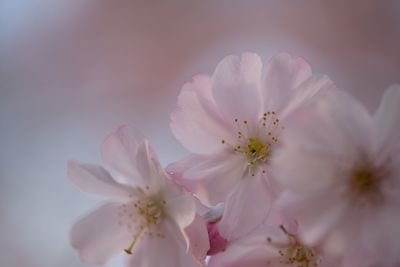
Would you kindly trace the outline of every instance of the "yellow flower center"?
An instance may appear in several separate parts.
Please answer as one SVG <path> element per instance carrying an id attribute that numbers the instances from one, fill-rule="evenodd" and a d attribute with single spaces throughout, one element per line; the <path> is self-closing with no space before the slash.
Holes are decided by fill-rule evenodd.
<path id="1" fill-rule="evenodd" d="M 267 145 L 263 144 L 259 139 L 253 138 L 249 138 L 247 146 L 244 150 L 244 154 L 247 156 L 249 164 L 254 164 L 256 163 L 265 161 L 267 159 L 268 153 Z"/>
<path id="2" fill-rule="evenodd" d="M 281 258 L 280 263 L 284 265 L 287 265 L 295 267 L 317 267 L 320 260 L 314 250 L 306 246 L 299 242 L 295 235 L 288 232 L 282 224 L 280 227 L 282 231 L 286 234 L 289 240 L 289 244 L 284 245 L 280 244 L 274 244 L 270 237 L 267 238 L 267 242 L 275 247 L 279 248 L 278 252 Z"/>
<path id="3" fill-rule="evenodd" d="M 273 111 L 263 113 L 262 117 L 254 123 L 246 120 L 241 121 L 238 119 L 234 119 L 235 127 L 237 130 L 237 141 L 230 141 L 235 143 L 233 144 L 222 138 L 221 143 L 230 147 L 234 152 L 238 152 L 244 155 L 246 159 L 246 169 L 253 177 L 257 171 L 261 171 L 264 175 L 266 172 L 265 166 L 260 164 L 266 163 L 272 151 L 273 144 L 278 142 L 278 137 L 281 131 L 285 128 L 280 125 L 280 121 L 275 112 Z"/>
<path id="4" fill-rule="evenodd" d="M 146 233 L 150 236 L 156 236 L 162 238 L 164 234 L 157 232 L 157 227 L 153 229 L 153 226 L 159 225 L 165 217 L 165 208 L 166 202 L 157 196 L 149 197 L 144 197 L 139 199 L 135 201 L 130 202 L 121 206 L 120 214 L 121 220 L 119 223 L 122 227 L 124 224 L 122 220 L 125 219 L 125 225 L 132 234 L 132 241 L 128 247 L 124 251 L 128 254 L 132 254 L 132 251 L 135 245 L 142 235 Z"/>

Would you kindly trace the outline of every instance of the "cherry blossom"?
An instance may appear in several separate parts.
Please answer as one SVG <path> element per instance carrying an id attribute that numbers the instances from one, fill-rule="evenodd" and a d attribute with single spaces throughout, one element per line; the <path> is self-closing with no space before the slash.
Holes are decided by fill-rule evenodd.
<path id="1" fill-rule="evenodd" d="M 211 257 L 208 267 L 240 267 L 244 266 L 261 267 L 281 267 L 285 266 L 290 267 L 320 267 L 337 266 L 332 264 L 332 261 L 324 259 L 322 252 L 318 246 L 314 247 L 307 246 L 301 242 L 297 235 L 298 228 L 296 222 L 287 220 L 287 224 L 270 225 L 263 224 L 255 230 L 244 236 L 229 243 L 225 250 Z"/>
<path id="2" fill-rule="evenodd" d="M 397 228 L 400 220 L 400 93 L 400 86 L 393 86 L 384 93 L 380 106 L 372 116 L 364 106 L 345 92 L 330 92 L 308 107 L 301 109 L 288 119 L 288 127 L 283 136 L 282 147 L 277 151 L 272 164 L 277 171 L 285 191 L 278 201 L 279 205 L 301 222 L 300 236 L 306 244 L 311 245 L 322 242 L 325 252 L 342 258 L 342 266 L 383 266 L 388 267 L 400 265 L 400 232 Z"/>
<path id="3" fill-rule="evenodd" d="M 230 56 L 222 60 L 211 77 L 204 75 L 195 76 L 191 82 L 184 85 L 178 99 L 178 107 L 171 117 L 171 129 L 176 137 L 192 154 L 186 158 L 171 165 L 166 169 L 188 190 L 194 193 L 205 205 L 215 205 L 221 202 L 225 202 L 224 214 L 219 225 L 219 230 L 223 237 L 230 240 L 245 234 L 262 222 L 268 213 L 271 203 L 279 191 L 273 179 L 274 173 L 270 163 L 285 126 L 284 118 L 298 107 L 309 102 L 322 91 L 334 87 L 331 81 L 325 76 L 313 75 L 310 67 L 304 59 L 286 54 L 280 54 L 271 58 L 263 69 L 261 59 L 256 54 L 246 53 L 240 57 Z"/>
<path id="4" fill-rule="evenodd" d="M 111 257 L 123 251 L 130 255 L 127 266 L 156 267 L 176 267 L 201 266 L 200 260 L 206 253 L 208 246 L 207 230 L 203 221 L 197 218 L 195 202 L 191 196 L 174 183 L 160 165 L 147 140 L 135 129 L 123 126 L 114 133 L 110 134 L 101 147 L 104 161 L 115 171 L 119 174 L 118 180 L 113 178 L 107 170 L 100 166 L 88 164 L 81 164 L 71 160 L 68 165 L 68 175 L 71 181 L 83 192 L 109 198 L 110 202 L 105 204 L 76 223 L 71 232 L 71 243 L 79 252 L 82 261 L 92 264 L 103 264 Z"/>

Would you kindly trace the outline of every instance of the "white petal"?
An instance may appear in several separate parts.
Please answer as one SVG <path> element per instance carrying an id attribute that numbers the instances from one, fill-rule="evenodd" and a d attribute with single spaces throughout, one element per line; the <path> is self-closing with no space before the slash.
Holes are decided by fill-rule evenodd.
<path id="1" fill-rule="evenodd" d="M 188 238 L 190 246 L 190 250 L 194 257 L 199 261 L 203 260 L 206 256 L 207 252 L 210 248 L 209 238 L 206 223 L 206 221 L 197 214 L 195 218 L 190 225 L 185 228 L 185 233 Z"/>
<path id="2" fill-rule="evenodd" d="M 212 77 L 212 88 L 214 97 L 217 104 L 224 112 L 227 117 L 233 120 L 235 118 L 251 120 L 256 120 L 261 112 L 262 102 L 260 88 L 261 78 L 262 62 L 258 55 L 250 53 L 244 53 L 241 57 L 233 56 L 229 56 L 223 59 L 218 65 Z"/>
<path id="3" fill-rule="evenodd" d="M 166 196 L 166 206 L 167 214 L 171 220 L 177 224 L 179 229 L 184 237 L 188 248 L 189 246 L 189 239 L 186 234 L 184 230 L 187 227 L 194 221 L 196 213 L 196 206 L 192 196 L 181 191 L 181 193 L 177 196 Z"/>
<path id="4" fill-rule="evenodd" d="M 139 176 L 137 170 L 136 158 L 137 154 L 138 148 L 144 141 L 144 137 L 139 130 L 128 126 L 121 126 L 117 131 L 109 135 L 105 140 L 102 145 L 102 156 L 104 161 L 112 168 L 121 174 L 126 178 L 135 178 Z"/>
<path id="5" fill-rule="evenodd" d="M 177 182 L 185 187 L 189 191 L 193 193 L 206 205 L 215 205 L 225 200 L 226 196 L 230 193 L 241 177 L 244 169 L 243 159 L 239 156 L 235 154 L 222 152 L 218 154 L 206 156 L 200 155 L 192 155 L 167 167 L 168 172 L 172 172 L 176 178 Z"/>
<path id="6" fill-rule="evenodd" d="M 148 185 L 150 192 L 158 192 L 164 185 L 166 178 L 166 174 L 160 164 L 155 154 L 152 149 L 147 140 L 146 140 L 141 144 L 139 145 L 136 157 L 136 163 L 137 171 L 139 175 L 136 177 L 132 177 L 131 183 L 136 184 L 142 185 L 142 189 L 143 188 Z"/>
<path id="7" fill-rule="evenodd" d="M 105 169 L 100 166 L 89 164 L 80 164 L 74 161 L 68 161 L 68 176 L 72 183 L 76 185 L 79 189 L 86 193 L 91 194 L 110 197 L 117 199 L 124 200 L 128 199 L 131 188 L 121 184 L 117 183 Z"/>
<path id="8" fill-rule="evenodd" d="M 194 153 L 207 154 L 222 150 L 224 147 L 220 145 L 221 139 L 230 139 L 229 127 L 225 125 L 218 108 L 215 104 L 214 100 L 211 95 L 211 82 L 209 76 L 194 76 L 192 82 L 184 85 L 178 97 L 178 107 L 171 115 L 171 129 L 177 139 L 189 150 Z"/>
<path id="9" fill-rule="evenodd" d="M 283 119 L 291 112 L 302 106 L 309 104 L 311 101 L 315 100 L 315 98 L 326 90 L 335 90 L 336 88 L 331 80 L 327 76 L 315 75 L 310 76 L 310 77 L 289 93 L 288 97 L 281 107 L 279 107 L 279 113 L 280 119 Z"/>
<path id="10" fill-rule="evenodd" d="M 162 223 L 161 231 L 162 230 L 163 237 L 154 236 L 151 238 L 147 236 L 141 238 L 140 242 L 134 250 L 132 255 L 129 256 L 127 266 L 132 267 L 197 267 L 201 266 L 192 256 L 186 249 L 186 245 L 183 237 L 177 226 L 166 221 Z"/>
<path id="11" fill-rule="evenodd" d="M 274 241 L 286 243 L 288 237 L 282 237 L 282 233 L 275 233 L 272 227 L 262 227 L 239 239 L 231 242 L 225 251 L 224 251 L 212 256 L 209 263 L 208 267 L 242 267 L 246 266 L 257 267 L 278 267 L 282 265 L 279 262 L 280 257 L 278 253 L 278 249 L 269 246 L 267 242 L 267 237 L 271 237 Z"/>
<path id="12" fill-rule="evenodd" d="M 72 228 L 70 236 L 72 246 L 79 251 L 81 260 L 86 263 L 99 265 L 103 264 L 114 255 L 123 252 L 123 249 L 130 243 L 128 232 L 118 224 L 119 217 L 118 213 L 120 204 L 113 203 L 109 203 L 102 206 L 79 221 Z"/>
<path id="13" fill-rule="evenodd" d="M 257 175 L 253 177 L 244 177 L 227 198 L 225 203 L 224 212 L 221 220 L 218 224 L 218 228 L 221 235 L 228 240 L 233 240 L 243 236 L 261 224 L 266 218 L 270 210 L 272 202 L 275 197 L 274 188 L 267 182 L 265 177 Z"/>
<path id="14" fill-rule="evenodd" d="M 361 153 L 368 153 L 370 149 L 372 141 L 372 118 L 366 109 L 356 100 L 349 95 L 342 91 L 336 90 L 327 90 L 319 99 L 308 106 L 300 109 L 295 112 L 285 120 L 285 128 L 282 133 L 281 139 L 285 150 L 293 150 L 297 149 L 306 156 L 312 156 L 318 160 L 318 157 L 330 161 L 334 167 L 346 166 L 351 166 Z M 290 164 L 294 167 L 303 168 L 303 166 L 291 164 L 294 161 L 290 160 L 282 163 L 283 165 Z M 295 157 L 290 157 L 289 152 L 285 152 L 287 159 L 291 158 L 296 161 Z"/>
<path id="15" fill-rule="evenodd" d="M 400 151 L 400 85 L 394 85 L 387 89 L 382 98 L 381 103 L 377 111 L 374 116 L 374 119 L 376 138 L 377 141 L 375 150 L 383 154 L 382 157 L 386 157 L 390 155 L 398 155 Z"/>
<path id="16" fill-rule="evenodd" d="M 263 79 L 263 89 L 264 107 L 265 111 L 277 111 L 287 100 L 292 93 L 290 92 L 310 77 L 312 73 L 311 68 L 307 62 L 302 58 L 293 56 L 285 53 L 281 53 L 271 58 L 268 62 L 265 68 L 265 75 Z"/>

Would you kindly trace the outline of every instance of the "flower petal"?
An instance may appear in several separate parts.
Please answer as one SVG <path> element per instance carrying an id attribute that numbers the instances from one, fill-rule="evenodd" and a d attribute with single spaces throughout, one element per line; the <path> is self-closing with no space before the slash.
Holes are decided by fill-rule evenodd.
<path id="1" fill-rule="evenodd" d="M 316 96 L 322 94 L 326 90 L 332 90 L 336 89 L 332 81 L 327 76 L 323 75 L 313 75 L 306 80 L 293 90 L 290 93 L 288 98 L 280 108 L 279 113 L 280 118 L 282 119 L 287 116 L 291 112 L 302 106 L 309 104 L 313 99 L 314 101 Z"/>
<path id="2" fill-rule="evenodd" d="M 144 137 L 139 130 L 125 125 L 120 127 L 117 131 L 109 135 L 105 140 L 102 145 L 102 156 L 104 161 L 112 168 L 121 174 L 126 178 L 135 178 L 139 176 L 137 170 L 137 166 L 136 159 L 138 148 L 144 141 Z"/>
<path id="3" fill-rule="evenodd" d="M 299 151 L 295 155 L 302 154 L 330 161 L 334 160 L 340 166 L 352 166 L 354 162 L 362 151 L 369 152 L 370 146 L 372 142 L 372 118 L 364 106 L 345 92 L 337 90 L 326 90 L 324 94 L 319 97 L 319 99 L 308 106 L 300 109 L 295 112 L 285 120 L 285 130 L 283 130 L 281 138 L 286 157 L 281 162 L 285 169 L 288 162 L 297 161 L 296 157 L 289 154 L 297 150 Z M 303 167 L 297 164 L 292 164 L 294 168 L 303 169 Z M 282 170 L 281 166 L 275 169 Z"/>
<path id="4" fill-rule="evenodd" d="M 260 88 L 261 78 L 262 62 L 258 55 L 251 53 L 244 53 L 241 57 L 235 56 L 229 56 L 223 59 L 218 65 L 212 77 L 212 88 L 215 101 L 218 106 L 223 110 L 225 115 L 232 120 L 235 118 L 250 120 L 256 120 L 261 112 L 262 102 Z"/>
<path id="5" fill-rule="evenodd" d="M 133 177 L 130 182 L 136 184 L 140 184 L 142 188 L 148 187 L 149 192 L 157 192 L 163 187 L 166 180 L 166 175 L 150 145 L 146 139 L 138 147 L 136 157 L 136 165 L 137 171 L 139 175 L 137 177 Z"/>
<path id="6" fill-rule="evenodd" d="M 186 249 L 186 245 L 183 237 L 177 226 L 172 222 L 164 221 L 161 228 L 162 233 L 162 237 L 155 236 L 151 237 L 147 236 L 143 236 L 133 251 L 133 254 L 129 256 L 127 266 L 134 267 L 156 267 L 160 266 L 165 267 L 199 267 L 200 265 Z"/>
<path id="7" fill-rule="evenodd" d="M 184 85 L 178 97 L 178 107 L 171 115 L 171 122 L 170 127 L 176 138 L 189 150 L 194 153 L 207 154 L 222 150 L 224 148 L 220 144 L 221 139 L 229 139 L 230 134 L 221 118 L 219 110 L 211 96 L 211 82 L 209 76 L 194 76 L 192 82 Z"/>
<path id="8" fill-rule="evenodd" d="M 123 251 L 124 247 L 128 245 L 130 241 L 130 236 L 126 230 L 118 224 L 119 217 L 118 212 L 118 207 L 121 205 L 114 203 L 109 203 L 102 206 L 79 221 L 72 228 L 70 236 L 72 246 L 79 251 L 79 254 L 82 261 L 86 263 L 100 265 L 104 263 L 113 256 Z"/>
<path id="9" fill-rule="evenodd" d="M 380 149 L 380 151 L 376 151 L 383 153 L 383 160 L 386 160 L 385 155 L 386 157 L 390 154 L 394 155 L 399 154 L 400 150 L 400 134 L 399 136 L 400 128 L 400 85 L 394 85 L 386 90 L 382 98 L 381 103 L 377 111 L 374 116 L 375 129 L 377 142 L 376 143 L 376 150 Z"/>
<path id="10" fill-rule="evenodd" d="M 266 227 L 264 226 L 239 239 L 230 242 L 226 250 L 212 256 L 209 263 L 208 267 L 244 267 L 242 266 L 261 267 L 268 266 L 275 267 L 282 266 L 279 259 L 278 249 L 268 245 L 267 241 L 267 237 L 272 237 L 274 241 L 284 241 L 281 243 L 287 243 L 287 236 L 282 238 L 282 234 L 279 233 L 274 229 L 279 227 Z"/>
<path id="11" fill-rule="evenodd" d="M 120 184 L 115 181 L 107 171 L 103 167 L 95 165 L 89 164 L 80 164 L 75 161 L 68 161 L 68 176 L 72 183 L 85 193 L 109 197 L 117 199 L 124 200 L 128 199 L 131 188 Z"/>
<path id="12" fill-rule="evenodd" d="M 207 252 L 210 248 L 210 244 L 208 234 L 206 223 L 199 215 L 196 215 L 195 218 L 191 224 L 185 228 L 185 233 L 188 238 L 190 246 L 189 247 L 191 252 L 197 261 L 201 261 L 205 259 Z"/>
<path id="13" fill-rule="evenodd" d="M 196 214 L 196 206 L 192 196 L 180 190 L 180 194 L 176 196 L 165 196 L 166 205 L 167 213 L 170 219 L 175 222 L 182 233 L 187 243 L 187 247 L 189 247 L 189 240 L 184 230 L 187 227 L 192 223 L 195 218 Z"/>
<path id="14" fill-rule="evenodd" d="M 308 79 L 312 73 L 311 68 L 307 62 L 302 58 L 290 55 L 285 53 L 281 53 L 272 57 L 268 62 L 265 68 L 265 74 L 263 80 L 264 90 L 263 88 L 264 107 L 265 111 L 277 111 L 286 102 L 290 95 L 292 90 Z"/>
<path id="15" fill-rule="evenodd" d="M 218 224 L 219 233 L 228 240 L 233 240 L 241 237 L 253 230 L 263 222 L 269 213 L 273 199 L 275 198 L 275 194 L 273 186 L 266 181 L 264 176 L 260 175 L 255 175 L 257 176 L 244 177 L 232 192 L 226 199 L 224 211 L 221 221 Z"/>
<path id="16" fill-rule="evenodd" d="M 226 197 L 234 187 L 240 178 L 244 170 L 243 161 L 241 157 L 231 153 L 225 152 L 206 156 L 193 154 L 182 160 L 172 164 L 167 167 L 167 171 L 175 176 L 175 180 L 189 191 L 193 193 L 206 205 L 212 206 L 224 201 Z"/>

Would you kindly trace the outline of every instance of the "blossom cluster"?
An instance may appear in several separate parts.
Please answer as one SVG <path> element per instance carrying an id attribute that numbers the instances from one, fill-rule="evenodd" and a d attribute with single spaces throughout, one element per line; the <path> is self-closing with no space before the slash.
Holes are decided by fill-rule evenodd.
<path id="1" fill-rule="evenodd" d="M 358 101 L 347 93 L 337 88 L 327 76 L 313 73 L 309 64 L 302 58 L 283 53 L 273 56 L 264 66 L 259 56 L 250 52 L 239 56 L 228 56 L 220 62 L 211 76 L 199 75 L 183 86 L 178 98 L 177 108 L 171 115 L 171 129 L 176 138 L 190 152 L 189 156 L 162 168 L 146 138 L 134 127 L 122 126 L 106 138 L 101 149 L 106 167 L 69 161 L 68 176 L 77 187 L 86 193 L 103 196 L 111 200 L 76 223 L 71 230 L 71 244 L 78 252 L 83 262 L 100 265 L 116 254 L 126 253 L 128 267 L 193 267 L 198 266 L 221 267 L 284 267 L 400 267 L 400 259 L 400 183 L 400 86 L 395 85 L 386 90 L 377 111 L 372 114 Z"/>

